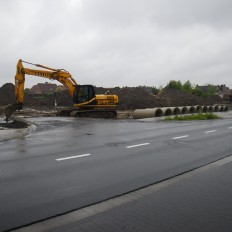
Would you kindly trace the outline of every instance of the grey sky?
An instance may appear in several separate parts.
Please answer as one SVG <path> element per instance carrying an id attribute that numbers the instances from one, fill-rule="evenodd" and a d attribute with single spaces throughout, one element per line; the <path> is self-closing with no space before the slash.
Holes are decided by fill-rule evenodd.
<path id="1" fill-rule="evenodd" d="M 70 72 L 79 84 L 91 84 L 104 87 L 150 85 L 158 87 L 161 85 L 165 86 L 170 79 L 185 81 L 189 80 L 196 84 L 225 84 L 232 88 L 232 62 L 232 0 L 226 0 L 97 0 L 0 0 L 0 23 L 1 33 L 0 40 L 1 48 L 0 71 L 0 86 L 7 82 L 14 82 L 15 67 L 19 58 L 31 62 L 55 68 L 63 68 Z M 27 76 L 26 87 L 30 87 L 35 83 L 49 81 L 37 77 Z"/>

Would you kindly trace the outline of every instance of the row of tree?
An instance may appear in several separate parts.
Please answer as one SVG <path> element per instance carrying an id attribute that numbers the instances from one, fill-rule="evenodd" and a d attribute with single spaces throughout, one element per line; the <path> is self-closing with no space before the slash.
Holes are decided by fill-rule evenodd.
<path id="1" fill-rule="evenodd" d="M 187 92 L 195 94 L 199 96 L 210 96 L 215 95 L 216 91 L 216 87 L 212 85 L 208 85 L 206 91 L 204 91 L 196 85 L 192 84 L 188 79 L 187 81 L 183 83 L 180 81 L 171 80 L 168 84 L 168 87 L 174 89 L 178 89 L 184 92 Z"/>
<path id="2" fill-rule="evenodd" d="M 181 91 L 191 93 L 196 95 L 205 97 L 215 95 L 216 91 L 216 87 L 212 85 L 207 85 L 205 89 L 204 87 L 204 90 L 197 85 L 193 84 L 188 80 L 187 81 L 183 83 L 179 80 L 178 81 L 174 80 L 170 80 L 170 81 L 167 85 L 168 88 L 173 89 L 177 89 Z M 138 86 L 144 88 L 146 91 L 153 95 L 157 95 L 163 88 L 162 86 L 159 88 L 157 88 L 153 86 Z"/>

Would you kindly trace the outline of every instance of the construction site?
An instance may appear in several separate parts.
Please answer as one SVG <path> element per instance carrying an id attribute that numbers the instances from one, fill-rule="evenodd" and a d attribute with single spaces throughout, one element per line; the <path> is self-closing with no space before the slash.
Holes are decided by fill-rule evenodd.
<path id="1" fill-rule="evenodd" d="M 151 108 L 164 107 L 172 107 L 191 106 L 198 105 L 202 106 L 205 105 L 226 104 L 230 108 L 232 104 L 229 104 L 222 99 L 218 96 L 200 97 L 190 93 L 186 93 L 176 89 L 165 88 L 156 95 L 151 94 L 143 87 L 121 87 L 110 88 L 95 87 L 96 94 L 103 94 L 107 92 L 114 94 L 118 96 L 119 100 L 117 108 L 118 114 L 118 118 L 132 118 L 132 114 L 134 110 L 139 109 Z M 57 111 L 65 107 L 71 107 L 73 103 L 72 98 L 69 94 L 67 90 L 59 91 L 54 94 L 41 97 L 36 97 L 25 92 L 24 110 L 15 112 L 15 115 L 19 115 L 27 117 L 50 116 L 55 116 L 57 113 Z M 15 93 L 14 84 L 11 83 L 7 83 L 0 88 L 0 113 L 3 118 L 4 112 L 4 108 L 10 104 L 15 103 Z"/>
<path id="2" fill-rule="evenodd" d="M 0 114 L 5 114 L 5 120 L 7 121 L 11 118 L 12 114 L 19 114 L 26 117 L 45 116 L 62 116 L 100 118 L 132 118 L 169 116 L 171 115 L 206 112 L 229 111 L 232 97 L 231 90 L 224 85 L 218 86 L 211 85 L 198 87 L 193 86 L 190 81 L 186 81 L 183 85 L 180 81 L 171 80 L 165 88 L 156 89 L 155 87 L 142 86 L 138 87 L 119 87 L 109 88 L 97 87 L 89 84 L 79 85 L 69 72 L 64 69 L 55 69 L 46 66 L 25 61 L 19 59 L 16 68 L 15 81 L 15 85 L 11 83 L 4 84 L 0 89 L 0 103 L 1 109 Z M 27 76 L 35 76 L 54 81 L 61 84 L 60 86 L 46 82 L 45 84 L 40 83 L 34 86 L 30 89 L 25 89 L 25 85 Z M 146 110 L 144 114 L 144 109 L 150 109 L 150 113 Z M 176 109 L 172 107 L 183 107 L 180 109 Z M 199 106 L 195 109 L 190 106 Z M 213 107 L 220 104 L 221 106 Z M 23 67 L 25 65 L 30 67 Z"/>
<path id="3" fill-rule="evenodd" d="M 107 88 L 78 84 L 68 71 L 61 69 L 55 69 L 19 60 L 15 78 L 15 84 L 7 83 L 0 87 L 0 148 L 2 156 L 1 171 L 5 185 L 1 199 L 2 209 L 0 213 L 2 220 L 0 224 L 0 231 L 9 231 L 9 229 L 18 229 L 24 231 L 42 231 L 38 227 L 48 232 L 53 227 L 60 227 L 59 215 L 70 218 L 63 220 L 63 231 L 69 231 L 70 223 L 69 219 L 74 218 L 73 223 L 81 223 L 77 216 L 73 217 L 70 212 L 83 215 L 81 208 L 96 205 L 96 213 L 101 207 L 100 202 L 106 202 L 110 199 L 115 199 L 128 193 L 133 193 L 139 189 L 152 185 L 157 188 L 157 183 L 164 182 L 171 178 L 175 178 L 212 162 L 228 157 L 231 151 L 230 141 L 231 123 L 231 90 L 224 85 L 214 87 L 206 86 L 206 93 L 200 91 L 187 82 L 185 86 L 178 81 L 170 81 L 166 87 L 158 89 L 146 86 L 134 87 L 119 87 Z M 26 75 L 36 76 L 59 82 L 61 86 L 49 83 L 39 83 L 30 89 L 25 87 Z M 174 119 L 180 116 L 205 116 L 209 114 L 210 118 L 190 119 L 194 122 L 167 122 L 168 118 Z M 44 69 L 40 70 L 23 67 L 24 62 Z M 58 219 L 58 223 L 49 220 L 49 218 Z M 43 225 L 43 221 L 48 225 L 48 229 Z M 118 215 L 127 215 L 124 211 Z M 18 199 L 24 199 L 24 204 Z M 207 119 L 221 119 L 210 121 Z M 123 206 L 127 207 L 124 200 Z"/>

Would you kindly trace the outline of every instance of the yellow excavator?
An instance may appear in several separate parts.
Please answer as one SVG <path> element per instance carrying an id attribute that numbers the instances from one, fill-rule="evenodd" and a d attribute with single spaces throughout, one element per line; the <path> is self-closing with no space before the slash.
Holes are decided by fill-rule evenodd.
<path id="1" fill-rule="evenodd" d="M 117 116 L 116 108 L 118 103 L 118 95 L 106 95 L 102 94 L 98 95 L 95 95 L 95 88 L 91 85 L 79 85 L 75 80 L 70 73 L 63 69 L 58 69 L 50 68 L 45 66 L 24 61 L 20 59 L 17 64 L 15 79 L 15 89 L 16 103 L 8 105 L 5 109 L 6 121 L 8 121 L 11 115 L 17 110 L 21 110 L 23 107 L 24 97 L 24 93 L 25 75 L 37 76 L 54 80 L 58 81 L 69 89 L 69 94 L 72 96 L 74 105 L 73 108 L 65 109 L 57 113 L 58 116 L 88 117 L 103 118 L 113 118 Z M 23 62 L 44 69 L 31 69 L 23 67 Z"/>

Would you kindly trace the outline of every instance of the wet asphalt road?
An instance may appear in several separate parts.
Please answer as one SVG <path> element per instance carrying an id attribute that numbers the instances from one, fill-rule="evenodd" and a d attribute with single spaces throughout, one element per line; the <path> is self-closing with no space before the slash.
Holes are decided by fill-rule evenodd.
<path id="1" fill-rule="evenodd" d="M 231 156 L 232 120 L 228 119 L 206 122 L 177 123 L 173 122 L 145 122 L 87 119 L 69 118 L 65 119 L 53 118 L 32 119 L 37 126 L 28 136 L 23 136 L 19 139 L 2 143 L 0 145 L 0 232 L 25 225 L 86 206 L 148 185 L 182 173 L 229 155 Z"/>

